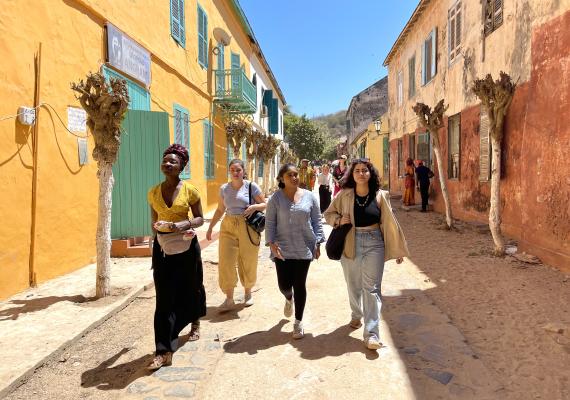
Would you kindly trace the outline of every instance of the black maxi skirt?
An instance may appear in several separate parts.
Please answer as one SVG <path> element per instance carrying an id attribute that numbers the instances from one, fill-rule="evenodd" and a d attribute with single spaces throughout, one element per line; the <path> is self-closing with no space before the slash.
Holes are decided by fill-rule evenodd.
<path id="1" fill-rule="evenodd" d="M 319 191 L 320 209 L 321 213 L 325 213 L 324 212 L 329 206 L 331 202 L 331 193 L 329 190 L 329 186 L 321 186 L 323 185 L 319 186 Z"/>
<path id="2" fill-rule="evenodd" d="M 156 237 L 153 244 L 152 264 L 156 295 L 156 305 L 154 317 L 154 326 L 156 350 L 157 354 L 176 351 L 178 344 L 178 336 L 184 327 L 206 314 L 206 297 L 203 282 L 203 270 L 200 246 L 195 236 L 188 251 L 173 255 L 164 255 Z"/>

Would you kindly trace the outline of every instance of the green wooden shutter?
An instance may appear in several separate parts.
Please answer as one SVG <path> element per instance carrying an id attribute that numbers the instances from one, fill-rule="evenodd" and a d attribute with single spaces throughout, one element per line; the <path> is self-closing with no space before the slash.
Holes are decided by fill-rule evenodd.
<path id="1" fill-rule="evenodd" d="M 204 139 L 204 165 L 205 175 L 206 179 L 210 179 L 214 178 L 215 173 L 214 166 L 214 147 L 213 132 L 213 128 L 212 124 L 208 121 L 203 121 Z"/>
<path id="2" fill-rule="evenodd" d="M 218 43 L 218 50 L 219 50 L 217 58 L 217 67 L 218 71 L 224 71 L 225 69 L 225 47 L 222 43 Z M 222 92 L 225 91 L 225 75 L 224 75 L 220 73 L 216 81 L 217 85 L 217 90 Z M 223 92 L 222 94 L 221 92 L 219 96 L 223 96 Z"/>
<path id="3" fill-rule="evenodd" d="M 111 237 L 115 239 L 151 235 L 151 229 L 150 214 L 147 199 L 147 192 L 151 187 L 160 183 L 163 178 L 160 169 L 163 151 L 170 145 L 169 122 L 169 115 L 164 112 L 154 112 L 135 110 L 128 110 L 121 126 L 125 133 L 122 137 L 117 161 L 113 164 L 113 173 L 115 181 L 112 196 L 112 208 Z"/>
<path id="4" fill-rule="evenodd" d="M 182 145 L 186 147 L 190 154 L 190 146 L 189 121 L 190 119 L 188 110 L 184 108 L 177 104 L 174 104 L 174 142 Z M 190 179 L 190 162 L 189 162 L 180 176 L 184 179 Z"/>
<path id="5" fill-rule="evenodd" d="M 231 55 L 231 66 L 232 72 L 231 76 L 232 86 L 232 91 L 238 89 L 239 87 L 239 81 L 240 77 L 237 70 L 241 67 L 240 55 L 232 52 Z M 232 93 L 232 95 L 234 94 L 236 93 Z"/>
<path id="6" fill-rule="evenodd" d="M 199 4 L 198 7 L 198 21 L 197 25 L 198 29 L 198 59 L 199 63 L 202 67 L 207 68 L 208 64 L 208 25 L 207 16 L 205 12 Z"/>
<path id="7" fill-rule="evenodd" d="M 279 129 L 279 120 L 278 118 L 279 114 L 278 103 L 278 99 L 271 99 L 271 107 L 269 115 L 269 133 L 272 134 L 277 134 Z"/>
<path id="8" fill-rule="evenodd" d="M 170 0 L 170 18 L 171 34 L 175 41 L 185 48 L 185 28 L 184 5 L 184 0 Z"/>

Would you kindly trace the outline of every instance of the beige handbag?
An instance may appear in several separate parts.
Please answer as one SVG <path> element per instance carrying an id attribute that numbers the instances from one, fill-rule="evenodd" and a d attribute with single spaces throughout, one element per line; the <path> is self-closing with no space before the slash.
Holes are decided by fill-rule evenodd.
<path id="1" fill-rule="evenodd" d="M 189 250 L 192 241 L 184 240 L 184 232 L 168 233 L 163 233 L 157 232 L 157 240 L 161 247 L 164 254 L 169 255 L 179 254 Z"/>

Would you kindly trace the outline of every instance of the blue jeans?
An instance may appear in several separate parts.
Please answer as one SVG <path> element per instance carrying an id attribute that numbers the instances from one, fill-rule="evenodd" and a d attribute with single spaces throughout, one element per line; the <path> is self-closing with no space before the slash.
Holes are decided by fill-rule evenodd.
<path id="1" fill-rule="evenodd" d="M 343 256 L 341 260 L 348 291 L 350 305 L 352 313 L 352 319 L 359 319 L 364 317 L 364 324 L 363 335 L 365 340 L 371 336 L 379 339 L 379 324 L 381 304 L 381 284 L 384 267 L 384 244 L 381 232 L 377 229 L 372 231 L 356 231 L 355 244 L 355 258 L 351 260 Z"/>

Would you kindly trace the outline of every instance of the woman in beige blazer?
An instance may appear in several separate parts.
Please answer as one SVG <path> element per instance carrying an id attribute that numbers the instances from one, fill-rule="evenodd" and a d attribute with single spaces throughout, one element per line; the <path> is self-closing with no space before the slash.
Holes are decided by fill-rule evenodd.
<path id="1" fill-rule="evenodd" d="M 382 345 L 379 338 L 379 323 L 381 303 L 381 284 L 385 262 L 394 258 L 399 265 L 409 255 L 404 234 L 393 213 L 387 192 L 380 189 L 379 175 L 377 170 L 368 159 L 356 159 L 350 164 L 342 190 L 335 198 L 324 214 L 327 223 L 334 227 L 349 223 L 353 226 L 346 238 L 341 263 L 347 285 L 352 316 L 349 324 L 354 330 L 362 326 L 361 319 L 364 318 L 364 327 L 363 336 L 366 347 L 372 350 L 379 349 Z"/>

